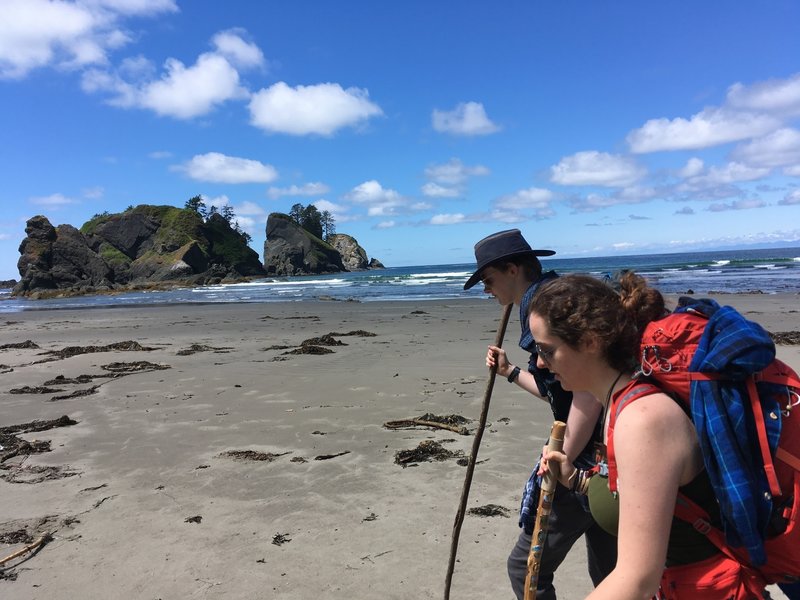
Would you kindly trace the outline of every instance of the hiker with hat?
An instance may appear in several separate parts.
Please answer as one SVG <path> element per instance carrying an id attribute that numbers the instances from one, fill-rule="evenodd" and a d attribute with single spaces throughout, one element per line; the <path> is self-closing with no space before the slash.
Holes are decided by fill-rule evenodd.
<path id="1" fill-rule="evenodd" d="M 464 286 L 465 291 L 482 281 L 486 292 L 493 295 L 501 305 L 515 304 L 520 308 L 521 335 L 519 346 L 529 354 L 528 364 L 523 367 L 512 364 L 505 350 L 493 345 L 489 346 L 486 358 L 487 367 L 497 367 L 497 375 L 548 402 L 555 420 L 567 422 L 567 433 L 564 443 L 565 456 L 579 468 L 588 470 L 594 463 L 593 442 L 598 441 L 600 412 L 598 404 L 590 394 L 566 392 L 545 365 L 537 364 L 541 350 L 531 334 L 527 317 L 529 305 L 541 286 L 557 277 L 554 271 L 544 272 L 538 257 L 553 256 L 554 250 L 533 250 L 517 228 L 494 233 L 475 244 L 476 269 Z M 555 600 L 554 573 L 577 540 L 585 534 L 589 574 L 596 587 L 613 569 L 616 562 L 616 539 L 597 525 L 590 514 L 584 497 L 559 485 L 553 498 L 548 530 L 538 575 L 537 600 Z M 513 590 L 519 600 L 523 600 L 525 579 L 538 501 L 540 479 L 536 464 L 523 490 L 519 522 L 521 532 L 507 560 L 508 573 Z"/>

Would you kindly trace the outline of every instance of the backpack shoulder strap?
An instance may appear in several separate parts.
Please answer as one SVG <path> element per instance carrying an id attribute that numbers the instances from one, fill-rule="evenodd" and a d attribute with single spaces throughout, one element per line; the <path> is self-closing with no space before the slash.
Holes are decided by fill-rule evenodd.
<path id="1" fill-rule="evenodd" d="M 617 470 L 614 449 L 613 434 L 617 419 L 622 410 L 640 398 L 657 393 L 661 392 L 660 388 L 649 382 L 640 380 L 634 379 L 624 388 L 616 394 L 611 401 L 611 405 L 606 409 L 610 412 L 606 446 L 606 457 L 608 468 L 609 488 L 613 495 L 617 493 Z"/>

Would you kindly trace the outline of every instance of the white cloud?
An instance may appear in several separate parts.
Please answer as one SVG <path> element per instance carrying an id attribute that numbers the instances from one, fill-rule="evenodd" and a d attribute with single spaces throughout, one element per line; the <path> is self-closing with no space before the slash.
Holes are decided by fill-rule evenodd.
<path id="1" fill-rule="evenodd" d="M 686 165 L 677 173 L 682 178 L 686 178 L 693 177 L 698 175 L 703 172 L 704 166 L 704 161 L 696 157 L 693 157 L 688 160 Z"/>
<path id="2" fill-rule="evenodd" d="M 516 212 L 501 210 L 490 211 L 489 219 L 503 223 L 510 224 L 520 223 L 529 219 Z"/>
<path id="3" fill-rule="evenodd" d="M 232 30 L 218 34 L 215 38 L 216 51 L 201 54 L 193 66 L 187 66 L 175 58 L 168 58 L 164 64 L 164 72 L 160 79 L 152 80 L 153 70 L 146 59 L 138 58 L 125 60 L 116 72 L 97 69 L 90 69 L 83 73 L 81 84 L 83 90 L 88 93 L 103 92 L 111 95 L 108 103 L 116 107 L 148 109 L 160 115 L 181 119 L 189 119 L 204 115 L 227 101 L 249 97 L 249 93 L 240 83 L 239 70 L 232 64 L 232 60 L 243 68 L 258 64 L 257 59 L 246 53 L 255 54 L 261 50 L 236 35 Z M 225 54 L 220 52 L 220 35 L 223 42 Z"/>
<path id="4" fill-rule="evenodd" d="M 451 111 L 442 111 L 434 108 L 432 115 L 432 127 L 438 132 L 464 136 L 485 135 L 497 132 L 501 129 L 489 119 L 482 104 L 477 102 L 460 103 Z"/>
<path id="5" fill-rule="evenodd" d="M 344 196 L 348 200 L 356 204 L 367 206 L 367 216 L 392 216 L 430 210 L 433 206 L 426 202 L 417 202 L 411 203 L 409 199 L 403 196 L 396 191 L 391 189 L 383 188 L 380 183 L 375 180 L 371 180 L 358 185 Z"/>
<path id="6" fill-rule="evenodd" d="M 627 188 L 616 190 L 612 193 L 607 195 L 603 195 L 595 193 L 590 193 L 585 196 L 578 196 L 568 200 L 575 212 L 583 213 L 593 212 L 606 207 L 628 204 L 639 204 L 655 198 L 663 194 L 658 189 L 651 187 L 632 186 Z"/>
<path id="7" fill-rule="evenodd" d="M 800 189 L 796 189 L 786 194 L 786 196 L 777 203 L 780 205 L 785 206 L 792 205 L 796 205 L 800 204 Z"/>
<path id="8" fill-rule="evenodd" d="M 267 192 L 268 197 L 274 200 L 284 196 L 311 196 L 327 194 L 330 190 L 329 186 L 320 182 L 309 182 L 299 186 L 294 184 L 288 187 L 283 188 L 275 187 L 270 187 Z"/>
<path id="9" fill-rule="evenodd" d="M 458 188 L 446 187 L 434 182 L 430 182 L 423 185 L 421 188 L 423 195 L 436 198 L 451 198 L 458 197 L 462 194 Z"/>
<path id="10" fill-rule="evenodd" d="M 583 151 L 564 158 L 556 165 L 551 167 L 551 181 L 563 185 L 589 185 L 615 187 L 627 186 L 634 183 L 645 175 L 645 169 L 639 166 L 631 159 L 627 157 L 594 151 Z"/>
<path id="11" fill-rule="evenodd" d="M 680 118 L 671 119 L 662 118 L 649 120 L 640 128 L 629 133 L 626 139 L 633 153 L 647 153 L 661 151 L 699 149 L 742 140 L 766 134 L 780 126 L 780 121 L 769 115 L 715 108 L 708 108 L 688 119 Z"/>
<path id="12" fill-rule="evenodd" d="M 170 158 L 173 156 L 171 152 L 167 151 L 154 151 L 150 153 L 149 152 L 148 157 L 155 160 L 161 160 Z"/>
<path id="13" fill-rule="evenodd" d="M 346 210 L 343 206 L 329 201 L 325 199 L 320 199 L 311 203 L 320 211 L 328 211 L 332 213 L 343 212 Z"/>
<path id="14" fill-rule="evenodd" d="M 106 64 L 108 52 L 120 47 L 130 41 L 131 35 L 122 28 L 121 21 L 129 16 L 146 17 L 178 10 L 174 0 L 99 0 L 76 2 L 37 0 L 4 0 L 2 7 L 3 16 L 0 20 L 0 78 L 22 78 L 35 69 L 50 66 L 65 68 L 78 68 L 93 64 Z"/>
<path id="15" fill-rule="evenodd" d="M 210 112 L 213 108 L 227 100 L 246 97 L 246 92 L 239 84 L 239 74 L 225 58 L 210 53 L 201 55 L 193 66 L 187 67 L 175 59 L 168 59 L 165 64 L 166 72 L 161 79 L 145 86 L 138 95 L 138 106 L 145 108 L 150 108 L 158 114 L 183 119 L 190 119 Z"/>
<path id="16" fill-rule="evenodd" d="M 800 72 L 784 80 L 770 80 L 756 83 L 750 86 L 746 86 L 740 83 L 736 83 L 729 88 L 727 95 L 727 101 L 732 106 L 748 110 L 755 110 L 781 114 L 794 115 L 800 113 Z"/>
<path id="17" fill-rule="evenodd" d="M 707 210 L 711 212 L 719 212 L 735 210 L 746 210 L 765 207 L 766 203 L 762 200 L 758 199 L 742 199 L 744 200 L 739 200 L 728 203 L 716 203 L 709 205 Z"/>
<path id="18" fill-rule="evenodd" d="M 763 137 L 751 141 L 738 147 L 733 151 L 732 156 L 735 160 L 754 166 L 771 167 L 791 166 L 800 164 L 800 131 L 789 128 L 782 128 Z"/>
<path id="19" fill-rule="evenodd" d="M 731 162 L 721 167 L 715 166 L 710 167 L 706 173 L 688 178 L 683 185 L 678 188 L 682 190 L 703 189 L 713 186 L 728 184 L 744 181 L 752 181 L 762 178 L 770 172 L 769 168 L 752 167 L 743 163 L 735 162 Z"/>
<path id="20" fill-rule="evenodd" d="M 388 220 L 390 221 L 383 221 L 375 225 L 376 230 L 377 229 L 387 229 L 392 228 L 396 226 L 396 222 L 392 220 Z"/>
<path id="21" fill-rule="evenodd" d="M 143 16 L 150 15 L 162 12 L 177 12 L 178 8 L 174 0 L 83 0 L 83 4 L 91 7 L 106 8 L 125 15 L 134 16 Z"/>
<path id="22" fill-rule="evenodd" d="M 641 128 L 631 131 L 626 138 L 631 150 L 635 153 L 706 148 L 727 143 L 741 141 L 766 135 L 782 126 L 784 120 L 800 114 L 800 72 L 786 79 L 757 82 L 748 86 L 739 82 L 729 87 L 724 104 L 718 107 L 710 106 L 687 119 L 680 117 L 672 119 L 662 118 L 649 120 Z"/>
<path id="23" fill-rule="evenodd" d="M 316 134 L 326 136 L 332 135 L 341 128 L 358 125 L 373 117 L 383 115 L 379 106 L 370 101 L 368 91 L 357 88 L 343 89 L 339 84 L 329 83 L 307 86 L 290 87 L 284 82 L 279 82 L 252 95 L 249 106 L 252 124 L 266 131 L 296 135 Z"/>
<path id="24" fill-rule="evenodd" d="M 314 200 L 312 204 L 321 212 L 328 211 L 337 223 L 345 223 L 354 219 L 348 213 L 348 208 L 342 205 L 331 202 L 325 199 Z"/>
<path id="25" fill-rule="evenodd" d="M 393 200 L 401 197 L 399 193 L 390 189 L 384 189 L 378 181 L 374 180 L 369 180 L 355 187 L 347 196 L 352 201 L 358 203 L 368 203 L 378 201 L 383 201 L 389 199 Z"/>
<path id="26" fill-rule="evenodd" d="M 545 189 L 533 187 L 502 196 L 493 201 L 490 219 L 506 223 L 514 223 L 524 221 L 532 218 L 539 220 L 549 218 L 556 214 L 550 205 L 555 197 L 551 191 Z"/>
<path id="27" fill-rule="evenodd" d="M 783 173 L 788 176 L 800 177 L 800 164 L 792 166 L 783 169 Z"/>
<path id="28" fill-rule="evenodd" d="M 217 53 L 224 57 L 232 64 L 242 68 L 264 67 L 265 63 L 265 59 L 261 50 L 254 44 L 246 41 L 243 37 L 247 33 L 243 30 L 238 28 L 220 32 L 215 35 L 212 40 L 217 50 Z"/>
<path id="29" fill-rule="evenodd" d="M 535 187 L 517 191 L 512 194 L 506 195 L 499 198 L 494 202 L 495 207 L 502 210 L 523 211 L 532 210 L 538 213 L 542 211 L 552 215 L 551 205 L 554 195 L 551 191 L 544 189 Z"/>
<path id="30" fill-rule="evenodd" d="M 75 204 L 75 200 L 65 196 L 60 193 L 55 193 L 47 196 L 33 197 L 29 199 L 29 202 L 36 205 L 54 208 L 66 205 Z"/>
<path id="31" fill-rule="evenodd" d="M 201 155 L 197 155 L 176 169 L 184 171 L 190 178 L 200 181 L 235 184 L 246 183 L 267 183 L 276 179 L 279 175 L 274 167 L 255 160 L 228 156 L 215 152 L 211 152 Z"/>
<path id="32" fill-rule="evenodd" d="M 487 167 L 480 165 L 471 166 L 465 165 L 458 158 L 452 158 L 447 163 L 429 166 L 425 170 L 425 176 L 430 180 L 439 184 L 458 185 L 464 183 L 468 178 L 476 176 L 487 176 L 490 172 Z"/>
<path id="33" fill-rule="evenodd" d="M 245 201 L 240 204 L 236 204 L 235 211 L 237 215 L 246 215 L 261 216 L 266 215 L 266 211 L 259 205 L 255 203 L 249 201 Z"/>
<path id="34" fill-rule="evenodd" d="M 435 225 L 450 225 L 462 223 L 466 221 L 465 215 L 460 213 L 455 213 L 453 214 L 442 214 L 434 215 L 430 220 L 430 224 Z"/>

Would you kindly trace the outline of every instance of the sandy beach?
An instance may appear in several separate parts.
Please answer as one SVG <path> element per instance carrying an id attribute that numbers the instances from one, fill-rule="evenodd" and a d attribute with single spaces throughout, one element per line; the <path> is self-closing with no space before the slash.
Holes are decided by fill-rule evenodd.
<path id="1" fill-rule="evenodd" d="M 4 314 L 0 326 L 0 428 L 14 426 L 69 417 L 48 430 L 17 433 L 38 452 L 9 457 L 0 466 L 0 557 L 8 556 L 47 533 L 53 538 L 37 550 L 6 562 L 0 572 L 0 597 L 5 599 L 142 598 L 428 599 L 442 597 L 454 519 L 465 476 L 462 457 L 469 455 L 486 387 L 485 347 L 494 340 L 502 309 L 493 301 L 467 300 L 455 302 L 316 302 L 269 304 L 182 305 L 80 310 L 51 310 Z M 462 528 L 451 596 L 458 599 L 513 598 L 505 572 L 505 559 L 518 534 L 517 515 L 520 492 L 553 422 L 546 404 L 498 378 L 470 492 L 469 505 L 491 515 L 467 514 Z M 720 303 L 733 305 L 774 333 L 800 331 L 798 295 L 719 295 Z M 581 599 L 590 588 L 581 542 L 556 577 L 560 600 Z M 386 423 L 428 414 L 465 416 L 468 436 L 449 429 L 385 427 Z M 518 365 L 527 359 L 517 345 L 520 327 L 514 310 L 504 345 Z M 800 345 L 779 344 L 778 357 L 800 370 Z M 435 453 L 443 460 L 422 460 Z"/>

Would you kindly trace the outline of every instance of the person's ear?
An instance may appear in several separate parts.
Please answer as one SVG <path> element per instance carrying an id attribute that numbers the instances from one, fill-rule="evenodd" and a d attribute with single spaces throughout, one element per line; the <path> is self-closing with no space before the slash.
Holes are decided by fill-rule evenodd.
<path id="1" fill-rule="evenodd" d="M 596 335 L 586 332 L 582 337 L 580 343 L 580 347 L 581 351 L 589 353 L 596 354 L 601 352 L 601 346 L 600 339 Z"/>

